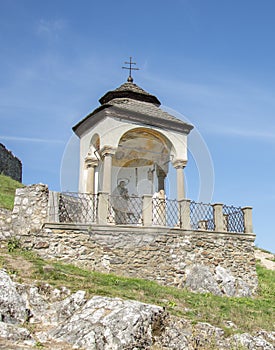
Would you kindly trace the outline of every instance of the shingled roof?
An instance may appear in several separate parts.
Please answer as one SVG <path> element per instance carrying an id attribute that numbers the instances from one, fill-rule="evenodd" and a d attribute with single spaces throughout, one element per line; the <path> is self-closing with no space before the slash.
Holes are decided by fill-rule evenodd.
<path id="1" fill-rule="evenodd" d="M 126 82 L 116 89 L 108 92 L 102 97 L 99 100 L 101 106 L 95 110 L 85 118 L 73 127 L 73 131 L 79 136 L 88 129 L 107 116 L 119 117 L 119 118 L 138 122 L 157 127 L 164 128 L 180 132 L 189 133 L 193 126 L 162 110 L 159 106 L 161 105 L 160 101 L 154 96 L 144 90 L 137 85 L 131 82 Z"/>
<path id="2" fill-rule="evenodd" d="M 105 104 L 114 99 L 119 98 L 128 98 L 145 102 L 147 102 L 155 104 L 159 106 L 161 104 L 159 100 L 154 96 L 150 94 L 141 88 L 137 85 L 133 83 L 128 82 L 123 84 L 115 90 L 107 92 L 99 101 L 101 104 Z"/>

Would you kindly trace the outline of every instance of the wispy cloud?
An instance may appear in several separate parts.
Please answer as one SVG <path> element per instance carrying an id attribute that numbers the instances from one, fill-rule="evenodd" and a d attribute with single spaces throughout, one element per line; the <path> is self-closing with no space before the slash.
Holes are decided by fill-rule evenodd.
<path id="1" fill-rule="evenodd" d="M 26 142 L 43 143 L 50 143 L 59 144 L 65 143 L 61 140 L 49 139 L 36 138 L 26 137 L 8 136 L 1 136 L 0 134 L 0 141 L 2 140 L 11 141 Z"/>
<path id="2" fill-rule="evenodd" d="M 242 129 L 226 128 L 214 126 L 209 126 L 205 132 L 205 133 L 214 134 L 224 135 L 242 137 L 253 139 L 256 139 L 264 141 L 275 141 L 275 133 L 269 132 L 271 131 L 259 130 L 250 130 Z"/>
<path id="3" fill-rule="evenodd" d="M 67 25 L 65 20 L 64 19 L 60 19 L 50 20 L 40 19 L 38 23 L 37 22 L 37 26 L 36 30 L 38 35 L 45 36 L 51 39 L 58 39 L 60 33 L 65 29 Z"/>

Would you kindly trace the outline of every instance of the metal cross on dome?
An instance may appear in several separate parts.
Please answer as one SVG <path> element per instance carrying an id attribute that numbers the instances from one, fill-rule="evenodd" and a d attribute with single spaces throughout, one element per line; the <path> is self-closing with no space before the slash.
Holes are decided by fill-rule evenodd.
<path id="1" fill-rule="evenodd" d="M 128 69 L 129 71 L 129 76 L 127 80 L 127 81 L 132 83 L 133 81 L 132 74 L 132 70 L 139 70 L 139 68 L 135 68 L 131 66 L 133 65 L 137 65 L 136 64 L 135 62 L 132 62 L 132 57 L 130 57 L 130 62 L 124 62 L 124 63 L 129 65 L 129 67 L 122 67 L 122 69 Z"/>

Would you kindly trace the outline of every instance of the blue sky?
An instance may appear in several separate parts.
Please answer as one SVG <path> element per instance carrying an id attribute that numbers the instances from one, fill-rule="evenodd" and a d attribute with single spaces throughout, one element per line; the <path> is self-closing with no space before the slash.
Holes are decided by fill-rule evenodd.
<path id="1" fill-rule="evenodd" d="M 23 161 L 23 183 L 28 184 L 42 182 L 54 190 L 60 190 L 60 169 L 64 152 L 69 141 L 73 144 L 71 127 L 99 105 L 98 100 L 105 92 L 117 87 L 127 79 L 127 72 L 120 67 L 132 55 L 141 71 L 134 73 L 135 82 L 146 90 L 156 95 L 165 107 L 169 107 L 186 116 L 206 143 L 213 162 L 215 181 L 212 201 L 243 206 L 249 205 L 254 207 L 254 229 L 257 235 L 257 245 L 275 252 L 275 243 L 273 223 L 275 196 L 274 170 L 275 140 L 275 20 L 275 2 L 271 0 L 172 0 L 106 1 L 32 0 L 0 0 L 0 141 Z M 186 171 L 189 197 L 196 199 L 200 180 L 195 161 L 190 154 L 190 161 Z"/>

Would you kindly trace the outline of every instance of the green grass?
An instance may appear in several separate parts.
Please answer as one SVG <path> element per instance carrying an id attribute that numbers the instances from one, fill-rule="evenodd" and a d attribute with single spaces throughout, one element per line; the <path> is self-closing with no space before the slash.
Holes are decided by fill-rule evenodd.
<path id="1" fill-rule="evenodd" d="M 15 190 L 24 186 L 24 185 L 4 175 L 0 174 L 0 206 L 1 208 L 5 208 L 11 210 L 13 209 Z"/>
<path id="2" fill-rule="evenodd" d="M 107 274 L 90 271 L 76 266 L 55 261 L 47 261 L 40 258 L 31 251 L 22 250 L 17 246 L 9 252 L 7 248 L 0 260 L 0 266 L 6 267 L 12 274 L 16 273 L 19 282 L 23 282 L 26 277 L 26 272 L 19 270 L 22 265 L 22 259 L 31 264 L 31 276 L 32 280 L 39 284 L 48 283 L 55 287 L 65 286 L 74 291 L 81 289 L 86 291 L 89 297 L 96 295 L 101 295 L 120 298 L 137 300 L 142 302 L 164 306 L 171 314 L 190 319 L 193 323 L 202 322 L 206 322 L 224 329 L 228 335 L 234 331 L 225 327 L 224 321 L 229 320 L 235 323 L 238 326 L 236 332 L 250 332 L 262 329 L 269 331 L 274 330 L 275 300 L 275 272 L 266 269 L 257 265 L 257 269 L 259 280 L 259 295 L 255 298 L 234 298 L 220 297 L 209 294 L 198 294 L 187 291 L 188 290 L 161 286 L 154 282 L 141 279 L 120 277 L 112 274 Z M 21 259 L 19 265 L 14 268 L 14 263 L 17 259 Z M 10 260 L 4 257 L 10 255 Z M 43 268 L 47 265 L 47 269 Z"/>

